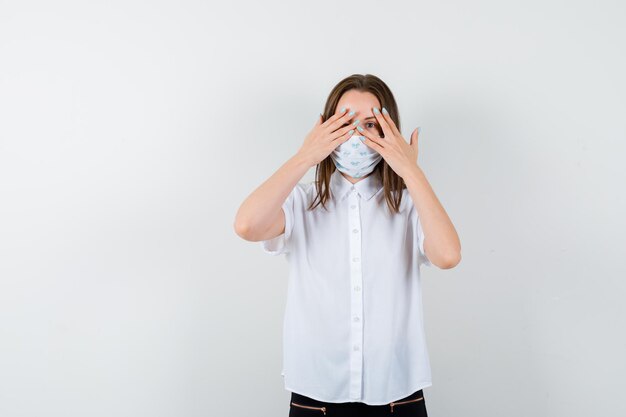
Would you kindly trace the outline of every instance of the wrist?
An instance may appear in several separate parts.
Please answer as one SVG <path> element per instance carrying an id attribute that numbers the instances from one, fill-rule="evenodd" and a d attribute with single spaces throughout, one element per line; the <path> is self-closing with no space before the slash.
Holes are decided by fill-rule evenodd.
<path id="1" fill-rule="evenodd" d="M 302 169 L 307 170 L 313 166 L 313 165 L 309 159 L 299 152 L 297 152 L 290 160 L 292 163 Z"/>
<path id="2" fill-rule="evenodd" d="M 405 178 L 403 178 L 406 182 L 415 180 L 420 178 L 424 176 L 424 174 L 420 167 L 416 164 L 411 164 L 408 168 L 405 175 Z"/>

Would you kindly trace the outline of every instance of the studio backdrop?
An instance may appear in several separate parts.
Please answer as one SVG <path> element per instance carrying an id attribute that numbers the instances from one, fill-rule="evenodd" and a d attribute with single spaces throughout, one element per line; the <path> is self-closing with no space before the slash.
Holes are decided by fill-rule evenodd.
<path id="1" fill-rule="evenodd" d="M 567 417 L 626 415 L 622 394 L 625 371 L 626 261 L 625 250 L 626 116 L 626 7 L 622 1 L 535 1 L 267 2 L 147 1 L 39 1 L 0 1 L 0 415 L 8 417 L 111 417 L 288 416 L 290 393 L 283 388 L 281 338 L 289 268 L 284 256 L 268 256 L 257 242 L 242 240 L 233 229 L 236 211 L 246 197 L 297 152 L 336 82 L 351 74 L 374 74 L 386 82 L 397 99 L 404 138 L 421 125 L 418 163 L 460 234 L 463 260 L 454 269 L 422 268 L 424 320 L 434 384 L 424 390 L 430 416 Z M 300 181 L 313 181 L 312 169 Z"/>

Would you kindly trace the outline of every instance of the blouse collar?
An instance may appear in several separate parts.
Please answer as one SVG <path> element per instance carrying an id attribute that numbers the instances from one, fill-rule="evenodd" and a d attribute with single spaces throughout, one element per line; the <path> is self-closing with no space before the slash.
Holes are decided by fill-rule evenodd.
<path id="1" fill-rule="evenodd" d="M 339 200 L 343 200 L 350 191 L 354 188 L 361 197 L 367 200 L 371 199 L 382 187 L 382 182 L 379 176 L 378 172 L 374 172 L 354 184 L 344 177 L 339 170 L 336 169 L 331 175 L 330 186 L 332 194 Z"/>

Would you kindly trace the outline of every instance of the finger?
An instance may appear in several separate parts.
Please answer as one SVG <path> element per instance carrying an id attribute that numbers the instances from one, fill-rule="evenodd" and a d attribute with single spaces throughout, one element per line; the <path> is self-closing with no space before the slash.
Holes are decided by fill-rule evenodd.
<path id="1" fill-rule="evenodd" d="M 330 146 L 334 149 L 341 145 L 343 143 L 349 140 L 355 133 L 352 131 L 348 131 L 343 134 L 330 141 Z"/>
<path id="2" fill-rule="evenodd" d="M 385 120 L 388 124 L 396 136 L 401 136 L 401 134 L 395 123 L 388 112 L 384 106 L 382 109 L 382 113 Z"/>
<path id="3" fill-rule="evenodd" d="M 381 148 L 384 148 L 385 143 L 383 138 L 380 138 L 375 136 L 369 132 L 368 133 L 365 129 L 361 130 L 359 128 L 359 134 L 365 137 L 366 139 L 363 143 L 367 144 L 371 143 L 375 144 Z"/>
<path id="4" fill-rule="evenodd" d="M 410 144 L 413 148 L 417 150 L 417 144 L 418 138 L 419 128 L 416 128 L 412 133 L 410 139 Z"/>
<path id="5" fill-rule="evenodd" d="M 343 110 L 338 110 L 335 114 L 330 117 L 321 125 L 325 127 L 325 128 L 329 126 L 338 119 L 344 116 L 344 114 L 347 114 L 349 108 L 345 107 L 344 106 Z"/>
<path id="6" fill-rule="evenodd" d="M 349 127 L 350 120 L 351 120 L 355 113 L 352 111 L 346 113 L 341 117 L 330 124 L 326 129 L 331 132 L 335 132 L 338 129 L 344 127 L 347 124 L 349 125 L 345 127 Z"/>
<path id="7" fill-rule="evenodd" d="M 363 135 L 365 139 L 361 142 L 367 145 L 369 147 L 376 151 L 384 157 L 385 152 L 386 152 L 384 147 L 380 144 L 374 140 L 373 140 L 371 136 L 367 136 Z M 378 139 L 381 140 L 383 139 Z"/>
<path id="8" fill-rule="evenodd" d="M 384 133 L 384 138 L 385 140 L 389 140 L 391 136 L 395 135 L 394 134 L 391 128 L 385 118 L 382 114 L 378 109 L 377 107 L 374 107 L 373 110 L 374 115 L 376 118 Z"/>
<path id="9" fill-rule="evenodd" d="M 346 134 L 348 138 L 354 134 L 355 132 L 356 127 L 352 124 L 341 128 L 335 131 L 330 134 L 331 138 L 331 141 L 336 140 L 342 138 Z"/>

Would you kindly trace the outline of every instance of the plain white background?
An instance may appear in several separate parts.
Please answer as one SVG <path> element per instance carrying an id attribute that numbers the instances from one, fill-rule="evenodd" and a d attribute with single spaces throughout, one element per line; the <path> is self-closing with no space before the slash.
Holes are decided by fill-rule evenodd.
<path id="1" fill-rule="evenodd" d="M 287 416 L 289 393 L 282 388 L 281 337 L 287 270 L 286 259 L 263 254 L 260 244 L 243 241 L 233 231 L 234 214 L 245 197 L 299 149 L 335 83 L 352 73 L 372 73 L 382 78 L 396 94 L 405 138 L 420 125 L 419 163 L 461 235 L 463 261 L 454 270 L 423 269 L 425 319 L 434 385 L 424 391 L 430 416 L 623 416 L 626 410 L 622 397 L 625 370 L 625 233 L 626 71 L 626 8 L 622 1 L 252 2 L 152 1 L 0 1 L 0 416 L 31 416 Z"/>

